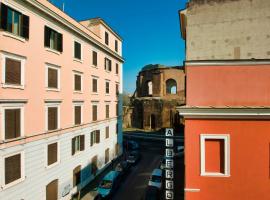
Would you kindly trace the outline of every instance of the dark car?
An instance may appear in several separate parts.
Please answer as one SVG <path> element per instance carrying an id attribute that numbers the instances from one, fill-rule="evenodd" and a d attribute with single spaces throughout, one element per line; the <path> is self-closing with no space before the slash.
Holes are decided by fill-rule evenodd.
<path id="1" fill-rule="evenodd" d="M 126 161 L 122 161 L 116 165 L 115 170 L 116 171 L 118 171 L 122 177 L 128 173 L 130 169 L 131 165 L 131 164 Z"/>
<path id="2" fill-rule="evenodd" d="M 161 196 L 160 191 L 159 189 L 153 186 L 148 186 L 146 190 L 145 195 L 142 199 L 143 200 L 158 200 L 162 199 L 159 197 Z"/>
<path id="3" fill-rule="evenodd" d="M 137 151 L 132 151 L 129 153 L 128 154 L 126 161 L 131 164 L 135 164 L 140 160 L 140 156 L 141 157 L 139 152 Z"/>

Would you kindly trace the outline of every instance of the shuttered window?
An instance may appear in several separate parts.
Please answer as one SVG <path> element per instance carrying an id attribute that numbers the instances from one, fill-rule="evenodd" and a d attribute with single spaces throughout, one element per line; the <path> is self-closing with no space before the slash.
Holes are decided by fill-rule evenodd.
<path id="1" fill-rule="evenodd" d="M 98 93 L 97 92 L 97 79 L 93 78 L 92 81 L 92 92 Z"/>
<path id="2" fill-rule="evenodd" d="M 110 59 L 106 58 L 105 58 L 104 62 L 105 66 L 105 70 L 107 71 L 111 71 L 112 69 L 111 70 L 112 61 Z"/>
<path id="3" fill-rule="evenodd" d="M 27 39 L 29 39 L 29 17 L 5 5 L 6 4 L 1 3 L 0 6 L 1 6 L 0 15 L 0 20 L 1 18 L 0 24 L 0 28 L 13 34 L 24 38 Z"/>
<path id="4" fill-rule="evenodd" d="M 109 94 L 110 90 L 110 86 L 109 82 L 106 82 L 105 85 L 106 89 L 105 87 L 106 90 L 106 94 Z"/>
<path id="5" fill-rule="evenodd" d="M 54 164 L 52 163 L 56 163 L 58 160 L 58 144 L 56 143 L 52 143 L 54 144 L 49 144 L 47 147 L 47 164 L 48 166 Z"/>
<path id="6" fill-rule="evenodd" d="M 21 163 L 21 154 L 18 154 L 5 158 L 5 183 L 6 185 L 15 181 L 22 178 Z"/>
<path id="7" fill-rule="evenodd" d="M 97 121 L 97 105 L 92 105 L 92 119 L 93 121 Z"/>
<path id="8" fill-rule="evenodd" d="M 58 70 L 53 68 L 48 68 L 48 86 L 46 87 L 51 88 L 57 89 L 58 87 Z"/>
<path id="9" fill-rule="evenodd" d="M 109 105 L 106 105 L 106 117 L 108 120 L 109 116 L 109 111 L 110 113 L 109 109 Z"/>
<path id="10" fill-rule="evenodd" d="M 108 32 L 105 32 L 105 44 L 108 45 L 109 45 L 109 36 Z"/>
<path id="11" fill-rule="evenodd" d="M 92 64 L 95 66 L 97 66 L 97 52 L 96 51 L 92 51 Z"/>
<path id="12" fill-rule="evenodd" d="M 81 91 L 81 75 L 77 74 L 74 74 L 74 87 L 75 91 Z"/>
<path id="13" fill-rule="evenodd" d="M 120 64 L 116 63 L 116 74 L 120 73 L 119 72 L 119 65 Z"/>
<path id="14" fill-rule="evenodd" d="M 81 182 L 81 166 L 77 166 L 73 171 L 73 187 L 74 187 L 78 186 Z"/>
<path id="15" fill-rule="evenodd" d="M 78 42 L 74 41 L 74 58 L 81 60 L 81 44 Z"/>
<path id="16" fill-rule="evenodd" d="M 91 142 L 90 140 L 90 146 L 94 146 L 92 145 L 100 143 L 100 130 L 95 130 L 91 132 L 90 138 Z"/>
<path id="17" fill-rule="evenodd" d="M 97 144 L 100 143 L 100 130 L 97 130 L 96 133 L 96 142 Z"/>
<path id="18" fill-rule="evenodd" d="M 118 103 L 116 103 L 116 116 L 119 116 L 119 112 Z"/>
<path id="19" fill-rule="evenodd" d="M 74 119 L 75 125 L 77 125 L 81 124 L 81 106 L 75 106 L 74 109 L 75 109 L 74 114 L 75 114 Z"/>
<path id="20" fill-rule="evenodd" d="M 48 128 L 49 132 L 50 130 L 54 130 L 58 129 L 58 107 L 48 107 Z"/>
<path id="21" fill-rule="evenodd" d="M 5 82 L 6 84 L 21 85 L 21 63 L 20 61 L 8 58 L 6 58 L 5 75 Z"/>
<path id="22" fill-rule="evenodd" d="M 45 47 L 53 49 L 57 51 L 62 52 L 63 50 L 63 38 L 62 34 L 46 26 L 45 25 L 44 32 L 44 45 Z"/>
<path id="23" fill-rule="evenodd" d="M 116 143 L 115 146 L 115 154 L 117 157 L 119 153 L 119 149 L 120 147 L 118 143 Z"/>
<path id="24" fill-rule="evenodd" d="M 119 84 L 116 84 L 116 95 L 119 95 Z"/>
<path id="25" fill-rule="evenodd" d="M 58 198 L 58 179 L 54 180 L 47 185 L 46 188 L 46 200 L 57 200 Z"/>
<path id="26" fill-rule="evenodd" d="M 118 123 L 116 123 L 116 134 L 118 134 L 119 128 L 118 127 Z"/>
<path id="27" fill-rule="evenodd" d="M 108 147 L 105 151 L 105 164 L 109 162 L 109 149 Z"/>
<path id="28" fill-rule="evenodd" d="M 81 136 L 77 136 L 73 138 L 72 139 L 72 155 L 73 155 L 80 151 L 84 151 L 85 149 L 85 135 L 79 135 Z"/>
<path id="29" fill-rule="evenodd" d="M 5 109 L 5 139 L 11 139 L 16 138 L 21 136 L 21 109 Z"/>
<path id="30" fill-rule="evenodd" d="M 106 129 L 106 137 L 104 138 L 109 138 L 109 126 L 107 126 Z"/>
<path id="31" fill-rule="evenodd" d="M 119 41 L 115 40 L 115 51 L 118 52 L 118 42 Z"/>

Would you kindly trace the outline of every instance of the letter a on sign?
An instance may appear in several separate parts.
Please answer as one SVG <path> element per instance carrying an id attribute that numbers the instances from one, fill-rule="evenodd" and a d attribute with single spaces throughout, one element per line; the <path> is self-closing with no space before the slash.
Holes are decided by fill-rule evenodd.
<path id="1" fill-rule="evenodd" d="M 165 133 L 166 137 L 173 137 L 174 136 L 173 129 L 171 128 L 166 128 L 166 135 Z"/>

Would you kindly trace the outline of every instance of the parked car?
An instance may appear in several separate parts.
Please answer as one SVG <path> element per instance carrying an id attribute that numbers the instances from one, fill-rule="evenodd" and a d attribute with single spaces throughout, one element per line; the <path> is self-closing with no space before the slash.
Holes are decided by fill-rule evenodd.
<path id="1" fill-rule="evenodd" d="M 130 169 L 131 165 L 131 164 L 126 161 L 122 161 L 116 165 L 115 170 L 116 171 L 118 171 L 122 177 L 128 173 Z"/>
<path id="2" fill-rule="evenodd" d="M 177 147 L 176 151 L 174 155 L 176 156 L 174 157 L 180 158 L 184 156 L 184 146 L 177 146 Z"/>
<path id="3" fill-rule="evenodd" d="M 116 190 L 120 183 L 120 173 L 116 171 L 111 171 L 103 178 L 98 187 L 98 192 L 102 198 L 110 198 L 111 196 Z"/>
<path id="4" fill-rule="evenodd" d="M 149 186 L 153 186 L 158 188 L 159 189 L 163 188 L 162 187 L 163 177 L 163 173 L 161 169 L 154 169 L 151 175 L 150 179 L 148 183 Z"/>
<path id="5" fill-rule="evenodd" d="M 148 186 L 145 193 L 144 198 L 143 196 L 142 200 L 158 200 L 162 199 L 159 197 L 161 196 L 160 194 L 160 190 L 156 187 L 152 186 Z"/>
<path id="6" fill-rule="evenodd" d="M 140 159 L 140 153 L 137 151 L 132 151 L 128 154 L 127 159 L 126 161 L 131 164 L 136 164 Z"/>
<path id="7" fill-rule="evenodd" d="M 137 150 L 140 148 L 139 144 L 136 142 L 132 140 L 129 140 L 125 142 L 125 147 L 128 151 Z"/>

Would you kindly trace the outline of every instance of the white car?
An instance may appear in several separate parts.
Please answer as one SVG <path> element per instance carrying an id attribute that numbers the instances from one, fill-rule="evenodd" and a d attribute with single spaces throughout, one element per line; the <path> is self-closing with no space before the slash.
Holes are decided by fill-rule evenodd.
<path id="1" fill-rule="evenodd" d="M 159 189 L 163 188 L 162 187 L 162 181 L 163 177 L 162 170 L 160 169 L 154 169 L 152 173 L 149 181 L 148 186 L 153 186 L 158 188 Z"/>

